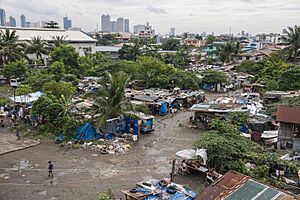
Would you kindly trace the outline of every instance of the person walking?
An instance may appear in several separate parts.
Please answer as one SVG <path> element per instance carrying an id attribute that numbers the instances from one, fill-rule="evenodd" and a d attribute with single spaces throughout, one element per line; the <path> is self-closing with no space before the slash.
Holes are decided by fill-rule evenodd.
<path id="1" fill-rule="evenodd" d="M 16 134 L 17 140 L 20 140 L 21 138 L 21 134 L 19 130 L 17 130 Z"/>
<path id="2" fill-rule="evenodd" d="M 54 178 L 53 177 L 53 165 L 51 161 L 48 161 L 48 172 L 49 170 L 48 177 Z"/>

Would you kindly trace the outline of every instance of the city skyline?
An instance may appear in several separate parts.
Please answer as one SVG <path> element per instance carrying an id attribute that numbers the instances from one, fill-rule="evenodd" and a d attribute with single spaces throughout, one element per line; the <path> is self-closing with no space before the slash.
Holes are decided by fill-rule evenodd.
<path id="1" fill-rule="evenodd" d="M 62 27 L 62 19 L 66 12 L 73 21 L 74 27 L 80 27 L 86 31 L 92 31 L 101 26 L 99 18 L 103 13 L 109 13 L 113 19 L 119 16 L 130 19 L 131 25 L 140 24 L 150 21 L 158 32 L 163 33 L 168 33 L 171 27 L 175 27 L 177 33 L 188 32 L 205 32 L 209 33 L 214 32 L 217 34 L 229 32 L 230 26 L 232 29 L 232 33 L 237 33 L 243 30 L 250 33 L 279 32 L 284 28 L 297 24 L 300 14 L 300 2 L 293 0 L 282 1 L 276 0 L 234 0 L 230 1 L 212 0 L 200 0 L 202 1 L 191 0 L 183 1 L 175 0 L 171 3 L 166 0 L 160 0 L 159 4 L 152 0 L 145 2 L 134 0 L 120 0 L 114 1 L 102 0 L 98 1 L 94 0 L 88 0 L 83 3 L 78 0 L 73 1 L 69 0 L 62 1 L 54 0 L 46 2 L 42 2 L 35 0 L 26 1 L 18 0 L 2 0 L 0 7 L 6 9 L 6 16 L 14 16 L 17 20 L 17 25 L 20 24 L 18 16 L 23 13 L 31 21 L 46 20 L 44 21 L 53 20 L 58 21 Z"/>

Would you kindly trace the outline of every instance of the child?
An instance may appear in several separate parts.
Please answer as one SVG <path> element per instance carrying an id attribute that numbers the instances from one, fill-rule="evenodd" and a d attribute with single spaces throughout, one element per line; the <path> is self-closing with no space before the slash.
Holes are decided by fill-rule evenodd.
<path id="1" fill-rule="evenodd" d="M 53 177 L 53 163 L 52 165 L 51 161 L 48 161 L 49 166 L 48 164 L 48 170 L 49 172 L 48 177 L 54 178 Z"/>

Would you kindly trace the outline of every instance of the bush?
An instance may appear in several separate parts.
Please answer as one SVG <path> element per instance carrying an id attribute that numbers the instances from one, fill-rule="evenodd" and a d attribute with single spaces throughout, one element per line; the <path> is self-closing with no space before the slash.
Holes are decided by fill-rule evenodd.
<path id="1" fill-rule="evenodd" d="M 9 104 L 10 101 L 11 100 L 5 97 L 0 97 L 0 106 L 3 106 Z"/>
<path id="2" fill-rule="evenodd" d="M 136 105 L 135 108 L 135 109 L 137 112 L 141 112 L 145 114 L 151 115 L 151 112 L 148 106 L 146 105 L 142 105 L 144 104 L 140 105 Z"/>
<path id="3" fill-rule="evenodd" d="M 103 192 L 98 195 L 98 200 L 116 200 L 116 199 L 111 189 L 109 189 L 105 192 Z"/>

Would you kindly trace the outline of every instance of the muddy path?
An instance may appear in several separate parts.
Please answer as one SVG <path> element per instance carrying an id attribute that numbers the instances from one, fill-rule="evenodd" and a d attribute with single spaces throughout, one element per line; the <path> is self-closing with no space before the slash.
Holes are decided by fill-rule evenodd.
<path id="1" fill-rule="evenodd" d="M 146 135 L 142 135 L 139 141 L 133 145 L 131 150 L 122 155 L 102 155 L 90 150 L 73 150 L 61 148 L 52 143 L 43 143 L 38 146 L 14 152 L 0 156 L 0 199 L 7 200 L 28 199 L 32 200 L 39 199 L 43 200 L 47 199 L 51 200 L 60 199 L 66 200 L 71 199 L 81 200 L 86 199 L 95 199 L 98 193 L 107 189 L 111 188 L 118 198 L 122 198 L 121 189 L 129 189 L 137 183 L 137 182 L 151 178 L 159 178 L 168 177 L 171 170 L 171 162 L 175 157 L 175 152 L 187 148 L 191 148 L 193 143 L 201 132 L 198 130 L 187 128 L 187 123 L 192 113 L 186 112 L 182 112 L 172 117 L 156 121 L 155 132 Z M 194 191 L 203 182 L 202 178 L 195 176 L 183 177 L 177 176 L 175 180 L 179 183 L 190 186 Z M 50 180 L 47 176 L 47 160 L 54 160 L 54 178 Z"/>

